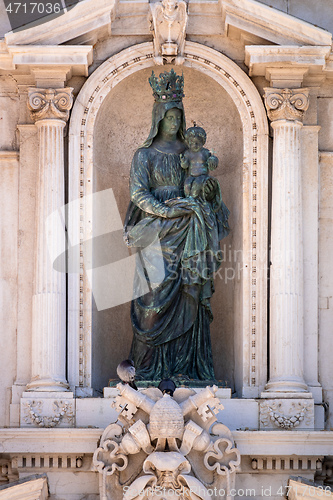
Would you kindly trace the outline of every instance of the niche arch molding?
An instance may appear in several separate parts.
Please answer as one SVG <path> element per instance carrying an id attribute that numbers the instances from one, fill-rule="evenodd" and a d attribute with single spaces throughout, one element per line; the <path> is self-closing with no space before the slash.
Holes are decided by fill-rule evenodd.
<path id="1" fill-rule="evenodd" d="M 240 298 L 235 315 L 237 319 L 234 333 L 238 351 L 236 360 L 235 381 L 239 396 L 251 398 L 259 396 L 267 381 L 267 265 L 268 187 L 268 123 L 262 100 L 256 88 L 248 76 L 230 59 L 216 50 L 198 43 L 186 41 L 184 65 L 205 73 L 225 89 L 237 107 L 243 127 L 243 160 L 242 193 L 243 259 Z M 69 201 L 74 203 L 69 204 L 68 227 L 72 246 L 76 244 L 77 260 L 81 262 L 80 272 L 69 274 L 68 287 L 68 377 L 71 388 L 79 388 L 81 395 L 91 390 L 91 368 L 92 292 L 84 271 L 83 260 L 83 242 L 92 238 L 92 208 L 89 195 L 92 195 L 94 132 L 95 119 L 105 98 L 118 83 L 136 71 L 155 66 L 153 56 L 153 44 L 148 42 L 130 47 L 111 57 L 95 70 L 85 83 L 77 97 L 71 115 L 69 130 Z"/>

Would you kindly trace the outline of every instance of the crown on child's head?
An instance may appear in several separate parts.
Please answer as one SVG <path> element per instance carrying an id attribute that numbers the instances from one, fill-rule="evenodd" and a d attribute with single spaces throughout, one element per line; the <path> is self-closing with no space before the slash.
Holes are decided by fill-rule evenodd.
<path id="1" fill-rule="evenodd" d="M 156 76 L 153 71 L 149 81 L 150 85 L 153 90 L 153 95 L 156 102 L 180 102 L 184 96 L 183 90 L 184 82 L 183 73 L 181 76 L 176 74 L 172 68 L 171 71 L 162 73 L 159 76 L 159 80 Z"/>

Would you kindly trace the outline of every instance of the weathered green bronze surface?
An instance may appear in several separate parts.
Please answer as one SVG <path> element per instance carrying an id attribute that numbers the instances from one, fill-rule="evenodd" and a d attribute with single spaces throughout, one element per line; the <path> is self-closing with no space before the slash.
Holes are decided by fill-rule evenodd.
<path id="1" fill-rule="evenodd" d="M 153 73 L 150 83 L 154 91 L 155 102 L 153 108 L 151 130 L 147 140 L 136 152 L 133 159 L 130 176 L 130 202 L 125 223 L 125 233 L 127 244 L 138 251 L 138 262 L 134 285 L 135 294 L 146 286 L 150 291 L 132 301 L 131 312 L 133 339 L 130 356 L 136 367 L 136 380 L 159 381 L 164 378 L 173 378 L 176 383 L 186 383 L 215 380 L 213 366 L 210 333 L 211 312 L 210 299 L 214 291 L 213 277 L 220 264 L 221 259 L 219 241 L 228 234 L 228 210 L 222 201 L 218 182 L 207 175 L 195 176 L 196 195 L 192 196 L 191 189 L 184 193 L 184 183 L 191 173 L 182 168 L 181 159 L 187 148 L 185 141 L 185 116 L 182 101 L 182 78 L 172 71 L 161 76 L 159 81 Z M 151 279 L 158 256 L 153 253 L 162 250 L 165 279 L 156 287 Z M 157 236 L 160 244 L 152 248 L 147 261 L 147 255 L 141 252 Z"/>

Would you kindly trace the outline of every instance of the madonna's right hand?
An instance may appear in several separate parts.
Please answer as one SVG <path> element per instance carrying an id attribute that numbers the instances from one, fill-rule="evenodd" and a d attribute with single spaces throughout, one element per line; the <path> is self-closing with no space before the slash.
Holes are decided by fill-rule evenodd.
<path id="1" fill-rule="evenodd" d="M 181 217 L 183 216 L 188 215 L 191 213 L 191 209 L 183 207 L 169 207 L 166 213 L 166 218 L 172 218 Z"/>

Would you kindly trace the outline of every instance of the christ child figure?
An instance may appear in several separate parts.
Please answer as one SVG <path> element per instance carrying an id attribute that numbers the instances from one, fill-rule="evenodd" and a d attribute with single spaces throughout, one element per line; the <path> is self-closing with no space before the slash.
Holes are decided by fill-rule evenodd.
<path id="1" fill-rule="evenodd" d="M 209 171 L 217 168 L 218 164 L 218 158 L 211 153 L 204 145 L 206 141 L 206 131 L 201 127 L 194 126 L 186 130 L 185 138 L 188 149 L 181 156 L 181 167 L 188 172 L 184 185 L 185 196 L 194 198 L 205 197 L 206 185 L 213 184 L 215 180 L 209 176 Z"/>

